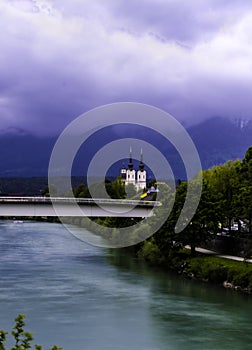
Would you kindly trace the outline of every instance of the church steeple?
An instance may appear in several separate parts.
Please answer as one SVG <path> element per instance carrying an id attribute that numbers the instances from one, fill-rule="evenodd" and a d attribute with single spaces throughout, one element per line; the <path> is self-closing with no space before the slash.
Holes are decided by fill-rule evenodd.
<path id="1" fill-rule="evenodd" d="M 140 159 L 139 170 L 137 172 L 137 178 L 136 187 L 138 191 L 146 188 L 146 170 L 144 169 L 143 154 L 142 148 L 141 147 L 140 155 Z"/>
<path id="2" fill-rule="evenodd" d="M 132 154 L 132 148 L 130 145 L 130 153 L 128 166 L 129 170 L 133 170 Z"/>
<path id="3" fill-rule="evenodd" d="M 121 176 L 124 181 L 125 181 L 126 177 L 126 169 L 124 163 L 125 162 L 123 162 L 121 170 Z"/>
<path id="4" fill-rule="evenodd" d="M 142 172 L 144 170 L 143 155 L 142 149 L 141 147 L 140 158 L 140 163 L 139 168 Z"/>

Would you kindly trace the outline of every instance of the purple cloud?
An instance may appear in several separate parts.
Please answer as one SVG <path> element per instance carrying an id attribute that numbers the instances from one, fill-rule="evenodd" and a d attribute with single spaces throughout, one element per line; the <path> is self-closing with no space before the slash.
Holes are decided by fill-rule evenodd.
<path id="1" fill-rule="evenodd" d="M 0 24 L 5 29 L 0 31 L 0 131 L 15 126 L 39 134 L 52 134 L 60 132 L 71 120 L 89 109 L 103 104 L 121 101 L 133 101 L 152 104 L 165 110 L 181 121 L 191 124 L 216 115 L 233 118 L 241 117 L 251 119 L 252 115 L 252 103 L 250 98 L 252 91 L 252 36 L 252 6 L 248 2 L 212 0 L 203 1 L 166 1 L 130 0 L 126 2 L 121 0 L 106 2 L 99 0 L 89 1 L 77 0 L 73 2 L 65 0 L 46 1 L 40 0 L 13 0 L 3 2 L 0 11 Z"/>

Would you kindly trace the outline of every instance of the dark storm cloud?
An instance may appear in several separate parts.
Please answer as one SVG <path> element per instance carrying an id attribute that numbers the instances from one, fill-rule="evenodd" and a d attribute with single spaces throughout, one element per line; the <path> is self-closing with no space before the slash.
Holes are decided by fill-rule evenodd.
<path id="1" fill-rule="evenodd" d="M 252 5 L 248 2 L 214 0 L 200 1 L 177 1 L 119 0 L 106 2 L 101 0 L 87 1 L 81 0 L 69 1 L 57 0 L 53 1 L 33 0 L 7 0 L 1 2 L 0 15 L 1 30 L 0 35 L 0 128 L 17 127 L 37 133 L 45 134 L 58 132 L 77 116 L 91 108 L 104 104 L 121 101 L 133 101 L 151 104 L 164 109 L 172 114 L 178 119 L 187 123 L 197 122 L 205 118 L 216 116 L 252 118 L 252 104 L 251 100 L 252 84 Z"/>

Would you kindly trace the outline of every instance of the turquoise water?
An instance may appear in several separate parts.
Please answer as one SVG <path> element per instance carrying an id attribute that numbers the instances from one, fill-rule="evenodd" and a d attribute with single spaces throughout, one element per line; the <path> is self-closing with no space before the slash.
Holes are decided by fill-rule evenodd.
<path id="1" fill-rule="evenodd" d="M 47 348 L 54 344 L 61 346 L 66 350 L 127 350 L 178 350 L 212 349 L 216 350 L 235 349 L 251 349 L 252 343 L 251 323 L 252 319 L 252 298 L 223 288 L 186 280 L 171 273 L 164 273 L 146 266 L 135 259 L 127 257 L 120 251 L 108 251 L 87 245 L 74 237 L 60 224 L 25 222 L 21 225 L 3 220 L 0 224 L 0 313 L 1 319 L 0 328 L 8 330 L 12 327 L 14 317 L 19 313 L 25 313 L 27 317 L 27 330 L 33 332 L 37 343 L 41 344 Z"/>

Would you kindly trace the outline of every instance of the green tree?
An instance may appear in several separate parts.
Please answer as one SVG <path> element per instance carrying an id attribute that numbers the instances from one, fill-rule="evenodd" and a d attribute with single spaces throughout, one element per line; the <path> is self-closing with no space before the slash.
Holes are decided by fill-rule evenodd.
<path id="1" fill-rule="evenodd" d="M 0 350 L 5 350 L 6 337 L 7 335 L 9 333 L 2 330 L 0 330 Z"/>
<path id="2" fill-rule="evenodd" d="M 218 210 L 218 215 L 221 226 L 227 227 L 231 234 L 231 227 L 234 220 L 237 219 L 238 214 L 237 209 L 237 194 L 240 188 L 239 173 L 241 164 L 239 160 L 235 161 L 229 161 L 222 165 L 213 167 L 204 173 L 204 178 L 207 183 L 217 210 Z"/>
<path id="3" fill-rule="evenodd" d="M 73 189 L 73 193 L 76 198 L 89 198 L 91 197 L 88 187 L 82 183 L 83 184 L 79 184 L 76 188 Z"/>
<path id="4" fill-rule="evenodd" d="M 236 194 L 236 205 L 237 213 L 240 219 L 247 222 L 247 228 L 250 234 L 252 234 L 252 147 L 249 147 L 245 154 L 243 161 L 242 159 L 240 170 L 238 174 L 239 178 L 239 189 Z"/>
<path id="5" fill-rule="evenodd" d="M 245 154 L 245 156 L 241 163 L 240 176 L 239 180 L 242 184 L 242 186 L 251 186 L 252 184 L 252 145 L 247 151 Z"/>
<path id="6" fill-rule="evenodd" d="M 175 240 L 179 243 L 183 245 L 190 245 L 191 249 L 191 255 L 195 255 L 196 251 L 196 247 L 204 243 L 209 239 L 210 233 L 217 224 L 216 214 L 211 193 L 207 184 L 205 181 L 203 181 L 201 197 L 197 208 L 195 213 L 193 217 L 190 221 L 185 222 L 185 226 L 184 230 L 179 233 L 175 236 Z M 176 216 L 176 220 L 180 214 L 184 204 L 187 192 L 187 187 L 188 185 L 185 181 L 178 186 L 176 193 L 175 206 Z M 196 189 L 198 185 L 197 179 L 192 180 L 190 185 Z M 194 200 L 198 200 L 198 196 L 196 195 Z M 190 213 L 190 208 L 188 208 L 188 209 Z"/>
<path id="7" fill-rule="evenodd" d="M 31 349 L 32 347 L 31 343 L 33 340 L 33 336 L 30 332 L 26 332 L 24 329 L 25 325 L 25 321 L 24 321 L 26 316 L 23 314 L 19 314 L 15 319 L 15 324 L 13 328 L 11 333 L 14 338 L 15 342 L 15 345 L 9 350 L 22 350 Z M 8 332 L 1 330 L 0 331 L 0 350 L 6 350 L 6 349 L 5 345 Z M 35 350 L 43 350 L 42 346 L 35 344 L 34 346 Z M 54 345 L 50 350 L 62 350 L 64 349 L 59 347 L 55 345 Z"/>
<path id="8" fill-rule="evenodd" d="M 125 198 L 126 195 L 125 190 L 125 184 L 121 176 L 118 176 L 113 182 L 106 180 L 105 182 L 105 186 L 107 193 L 111 199 L 121 199 Z"/>
<path id="9" fill-rule="evenodd" d="M 172 251 L 178 250 L 180 246 L 190 245 L 192 255 L 195 255 L 195 248 L 205 243 L 214 237 L 225 228 L 229 228 L 229 233 L 238 238 L 243 229 L 241 224 L 242 220 L 246 223 L 250 234 L 252 234 L 252 146 L 247 151 L 243 160 L 229 161 L 222 165 L 211 168 L 202 172 L 203 178 L 203 182 L 201 198 L 197 209 L 192 219 L 187 221 L 186 211 L 184 217 L 185 227 L 183 231 L 176 235 L 174 229 L 184 204 L 187 193 L 188 182 L 180 182 L 175 192 L 171 191 L 163 200 L 163 208 L 167 208 L 175 199 L 174 205 L 169 217 L 162 227 L 157 231 L 153 237 L 143 244 L 140 252 L 150 260 L 164 261 L 168 261 Z M 248 243 L 244 250 L 251 251 L 250 247 L 252 243 Z M 234 222 L 238 222 L 238 230 L 233 229 Z M 191 186 L 197 185 L 197 178 L 191 182 Z M 158 214 L 153 218 L 158 221 Z"/>
<path id="10" fill-rule="evenodd" d="M 41 192 L 41 193 L 42 196 L 51 197 L 49 196 L 53 197 L 57 196 L 58 191 L 56 186 L 53 183 L 52 185 L 51 183 L 50 188 L 48 186 L 44 188 Z"/>
<path id="11" fill-rule="evenodd" d="M 127 184 L 125 187 L 126 197 L 128 199 L 133 198 L 136 194 L 137 193 L 134 185 L 130 183 L 131 184 Z"/>

